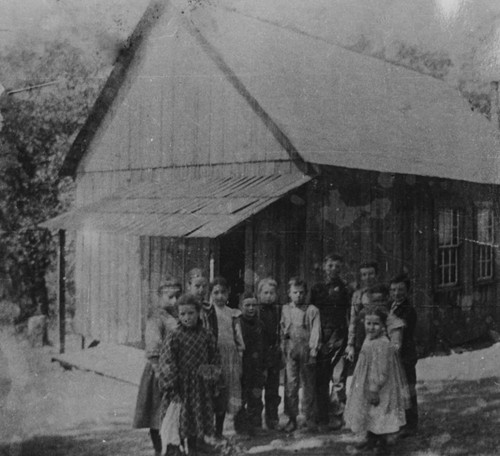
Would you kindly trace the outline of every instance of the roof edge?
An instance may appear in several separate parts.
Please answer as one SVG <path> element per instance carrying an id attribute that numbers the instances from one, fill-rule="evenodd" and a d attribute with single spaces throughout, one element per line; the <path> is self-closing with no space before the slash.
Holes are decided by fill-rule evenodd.
<path id="1" fill-rule="evenodd" d="M 165 10 L 168 0 L 151 0 L 146 10 L 137 24 L 134 30 L 120 51 L 112 70 L 106 82 L 100 92 L 83 126 L 80 130 L 67 154 L 59 171 L 59 176 L 66 176 L 75 177 L 78 166 L 88 147 L 93 140 L 101 124 L 108 113 L 111 106 L 116 99 L 122 87 L 131 66 L 139 49 L 145 41 L 157 20 Z"/>
<path id="2" fill-rule="evenodd" d="M 286 152 L 297 169 L 307 175 L 317 175 L 319 172 L 318 168 L 304 160 L 302 156 L 288 136 L 272 117 L 252 94 L 243 82 L 225 60 L 217 48 L 213 45 L 196 25 L 187 17 L 181 14 L 179 16 L 186 29 L 196 41 L 201 48 L 217 67 L 229 82 L 261 120 L 267 128 Z"/>

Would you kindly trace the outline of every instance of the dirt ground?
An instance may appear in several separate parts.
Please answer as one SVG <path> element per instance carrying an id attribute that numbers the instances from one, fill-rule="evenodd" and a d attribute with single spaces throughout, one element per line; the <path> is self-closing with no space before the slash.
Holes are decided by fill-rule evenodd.
<path id="1" fill-rule="evenodd" d="M 1 409 L 0 438 L 0 455 L 17 456 L 81 456 L 94 455 L 148 456 L 153 454 L 146 430 L 130 430 L 137 387 L 87 372 L 66 371 L 57 364 L 50 362 L 50 355 L 55 349 L 49 347 L 32 349 L 22 337 L 13 335 L 12 331 L 3 329 L 0 333 L 0 345 L 8 357 L 10 370 L 15 381 L 7 402 Z M 422 371 L 419 393 L 421 427 L 418 435 L 398 442 L 393 454 L 418 456 L 465 455 L 500 456 L 500 377 L 490 375 L 500 369 L 497 356 L 500 351 L 500 344 L 492 348 L 456 360 L 466 359 L 469 367 L 477 357 L 480 368 L 469 369 L 466 375 L 461 375 L 460 363 L 449 357 L 429 362 Z M 297 433 L 293 437 L 277 432 L 249 440 L 234 440 L 224 453 L 243 453 L 269 455 L 293 454 L 308 455 L 347 455 L 358 454 L 353 446 L 355 439 L 347 429 L 322 435 L 308 435 Z M 452 366 L 458 366 L 453 374 L 439 373 L 440 366 L 452 372 Z"/>

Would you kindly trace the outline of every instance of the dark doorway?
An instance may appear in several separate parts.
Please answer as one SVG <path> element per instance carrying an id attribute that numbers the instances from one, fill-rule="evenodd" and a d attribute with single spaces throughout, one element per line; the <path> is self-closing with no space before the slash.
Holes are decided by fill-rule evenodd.
<path id="1" fill-rule="evenodd" d="M 235 229 L 220 237 L 220 264 L 219 271 L 220 275 L 226 279 L 229 285 L 230 289 L 229 301 L 228 305 L 233 308 L 237 308 L 239 303 L 239 296 L 244 290 L 245 251 L 245 226 Z"/>

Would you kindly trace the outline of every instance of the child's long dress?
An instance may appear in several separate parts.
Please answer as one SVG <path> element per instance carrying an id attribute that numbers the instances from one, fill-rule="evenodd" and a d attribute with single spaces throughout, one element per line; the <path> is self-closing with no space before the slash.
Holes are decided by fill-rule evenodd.
<path id="1" fill-rule="evenodd" d="M 146 350 L 145 350 L 147 361 L 141 379 L 137 399 L 133 423 L 133 428 L 143 428 L 160 429 L 162 416 L 162 397 L 158 383 L 158 361 L 161 347 L 168 335 L 176 329 L 178 324 L 177 319 L 163 309 L 160 309 L 147 320 L 145 337 L 146 341 Z"/>
<path id="2" fill-rule="evenodd" d="M 358 433 L 369 431 L 375 434 L 385 434 L 397 432 L 400 428 L 406 424 L 405 411 L 409 404 L 409 395 L 403 371 L 395 349 L 387 337 L 383 336 L 372 340 L 365 338 L 353 376 L 350 393 L 347 402 L 344 417 L 346 424 L 353 432 Z M 379 405 L 374 406 L 369 403 L 369 391 L 379 392 L 380 401 Z"/>
<path id="3" fill-rule="evenodd" d="M 203 438 L 204 435 L 214 435 L 214 396 L 221 376 L 220 361 L 213 336 L 200 323 L 194 328 L 178 327 L 165 342 L 160 357 L 160 388 L 169 401 L 180 399 L 182 405 L 180 416 L 180 427 L 179 432 L 181 439 L 192 437 Z"/>
<path id="4" fill-rule="evenodd" d="M 242 405 L 241 377 L 242 375 L 242 354 L 245 349 L 239 319 L 240 311 L 226 306 L 222 307 L 215 306 L 217 318 L 218 333 L 217 346 L 220 354 L 223 376 L 225 384 L 225 389 L 219 405 L 225 409 L 217 412 L 226 412 L 234 414 L 238 412 Z"/>

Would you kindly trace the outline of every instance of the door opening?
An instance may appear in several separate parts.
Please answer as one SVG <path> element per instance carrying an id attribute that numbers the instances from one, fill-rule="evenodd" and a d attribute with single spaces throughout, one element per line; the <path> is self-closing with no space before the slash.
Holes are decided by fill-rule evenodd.
<path id="1" fill-rule="evenodd" d="M 230 288 L 229 300 L 228 305 L 233 308 L 237 308 L 239 304 L 239 296 L 244 290 L 245 252 L 245 227 L 243 226 L 225 234 L 219 238 L 220 244 L 219 250 L 220 254 L 219 261 L 219 274 L 226 279 Z"/>

